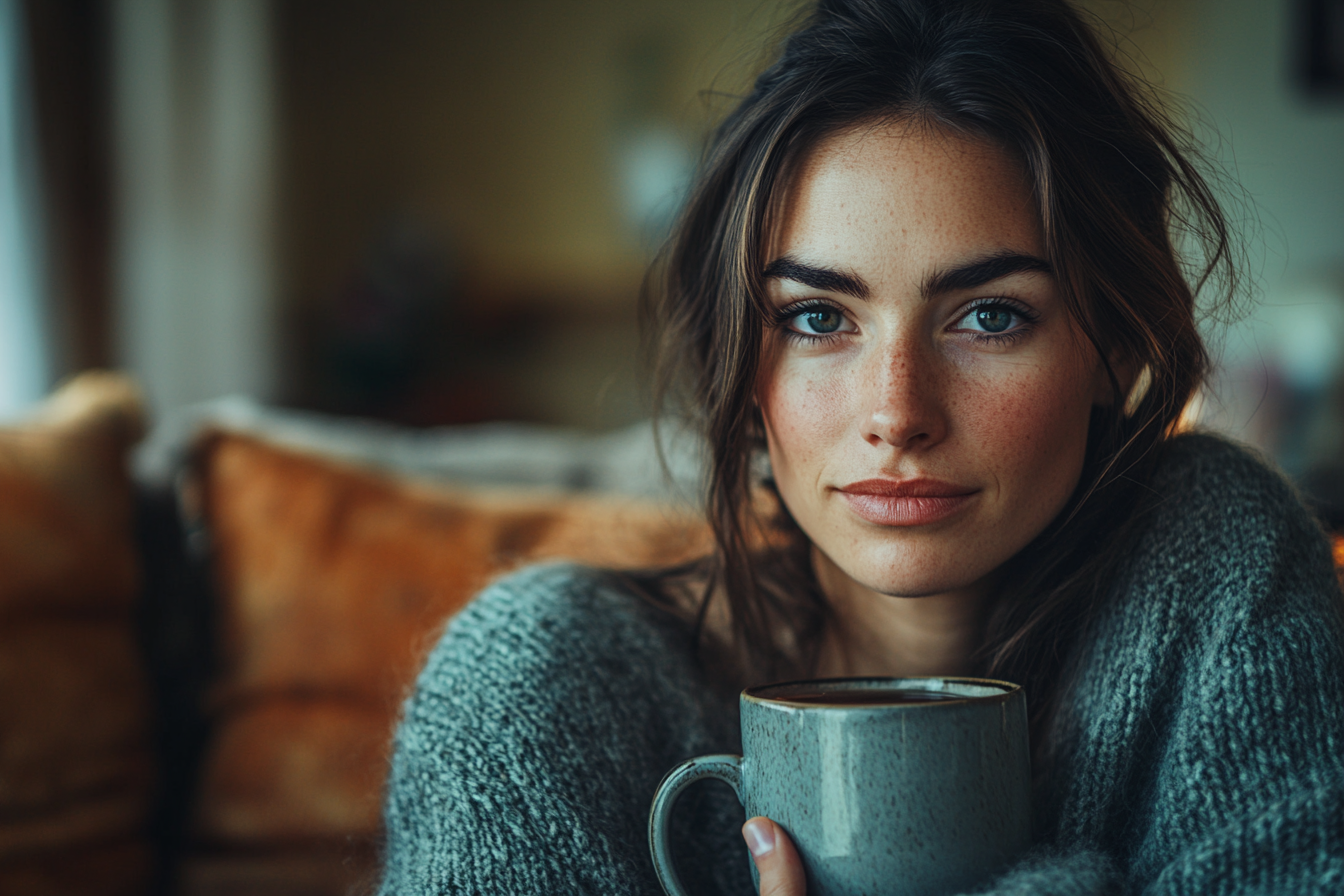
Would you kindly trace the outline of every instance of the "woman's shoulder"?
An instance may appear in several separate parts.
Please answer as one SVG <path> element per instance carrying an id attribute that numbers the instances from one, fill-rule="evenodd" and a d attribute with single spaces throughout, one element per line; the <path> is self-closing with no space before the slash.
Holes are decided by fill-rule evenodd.
<path id="1" fill-rule="evenodd" d="M 1229 610 L 1272 601 L 1314 614 L 1338 612 L 1338 586 L 1326 536 L 1289 481 L 1252 450 L 1215 435 L 1192 433 L 1170 439 L 1150 483 L 1150 491 L 1127 562 L 1126 590 L 1150 604 L 1157 593 L 1177 597 L 1190 609 L 1215 603 Z"/>
<path id="2" fill-rule="evenodd" d="M 569 563 L 551 563 L 527 567 L 500 578 L 483 590 L 452 620 L 429 657 L 416 687 L 434 692 L 440 685 L 465 676 L 478 683 L 529 683 L 552 690 L 571 687 L 590 675 L 665 676 L 677 679 L 694 674 L 694 640 L 689 626 L 674 614 L 648 600 L 622 574 Z"/>
<path id="3" fill-rule="evenodd" d="M 563 639 L 569 634 L 615 627 L 681 628 L 675 617 L 643 596 L 630 579 L 618 572 L 567 562 L 552 562 L 527 566 L 496 579 L 471 600 L 450 624 L 447 632 L 467 636 L 478 632 L 546 640 Z"/>
<path id="4" fill-rule="evenodd" d="M 1280 518 L 1310 519 L 1296 491 L 1282 473 L 1272 467 L 1271 463 L 1251 447 L 1212 433 L 1191 432 L 1172 437 L 1162 447 L 1162 455 L 1151 482 L 1160 506 L 1171 498 L 1186 503 L 1188 508 L 1216 514 L 1232 508 Z"/>
<path id="5" fill-rule="evenodd" d="M 1166 445 L 1151 482 L 1148 509 L 1141 521 L 1147 532 L 1161 540 L 1174 554 L 1237 547 L 1265 556 L 1286 552 L 1315 556 L 1324 563 L 1330 561 L 1324 533 L 1289 480 L 1250 448 L 1215 435 L 1194 432 L 1173 438 Z"/>

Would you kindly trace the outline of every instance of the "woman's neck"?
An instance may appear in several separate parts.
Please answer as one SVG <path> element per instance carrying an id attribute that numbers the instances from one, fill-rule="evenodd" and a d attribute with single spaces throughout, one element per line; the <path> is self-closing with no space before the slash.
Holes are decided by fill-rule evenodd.
<path id="1" fill-rule="evenodd" d="M 989 592 L 987 584 L 951 593 L 910 598 L 881 594 L 854 581 L 818 550 L 812 552 L 817 579 L 833 611 L 819 654 L 817 674 L 824 677 L 857 676 L 885 676 L 904 677 L 964 675 L 972 671 L 971 658 L 981 644 Z"/>

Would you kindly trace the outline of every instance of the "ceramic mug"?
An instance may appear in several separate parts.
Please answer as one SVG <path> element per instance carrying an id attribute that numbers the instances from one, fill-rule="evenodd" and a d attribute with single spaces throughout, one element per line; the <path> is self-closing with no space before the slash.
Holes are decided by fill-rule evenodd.
<path id="1" fill-rule="evenodd" d="M 743 753 L 701 756 L 675 767 L 659 784 L 650 814 L 650 846 L 657 875 L 669 896 L 687 896 L 674 868 L 669 843 L 669 823 L 676 799 L 688 785 L 707 778 L 720 778 L 732 787 L 750 817 L 765 815 L 782 826 L 798 849 L 806 872 L 808 896 L 855 896 L 878 893 L 894 896 L 935 896 L 965 891 L 985 882 L 1028 846 L 1030 839 L 1030 773 L 1025 696 L 1019 685 L 971 678 L 863 678 L 784 683 L 747 689 L 740 696 Z"/>

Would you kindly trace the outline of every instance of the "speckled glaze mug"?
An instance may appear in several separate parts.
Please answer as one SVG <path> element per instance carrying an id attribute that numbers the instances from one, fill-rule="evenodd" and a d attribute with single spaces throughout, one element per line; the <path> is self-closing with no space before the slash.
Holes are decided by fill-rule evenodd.
<path id="1" fill-rule="evenodd" d="M 657 875 L 669 896 L 688 896 L 674 868 L 668 836 L 673 805 L 686 786 L 706 778 L 722 779 L 733 788 L 750 817 L 765 815 L 784 827 L 797 848 L 807 873 L 807 896 L 936 896 L 969 890 L 988 880 L 1028 846 L 1030 838 L 1030 768 L 1025 697 L 1021 687 L 1006 682 L 966 678 L 866 678 L 787 683 L 750 688 L 740 695 L 743 755 L 725 754 L 693 758 L 670 771 L 658 787 L 650 814 L 650 846 Z"/>

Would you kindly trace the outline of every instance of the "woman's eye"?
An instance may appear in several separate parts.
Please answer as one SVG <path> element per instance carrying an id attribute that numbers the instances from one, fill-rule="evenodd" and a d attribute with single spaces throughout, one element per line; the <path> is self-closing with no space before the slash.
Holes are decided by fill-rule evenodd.
<path id="1" fill-rule="evenodd" d="M 844 316 L 838 309 L 818 307 L 805 310 L 792 316 L 790 322 L 792 328 L 797 332 L 808 335 L 827 335 L 842 331 L 845 327 L 846 321 Z"/>
<path id="2" fill-rule="evenodd" d="M 979 308 L 975 313 L 976 322 L 983 329 L 992 333 L 999 333 L 1008 329 L 1012 322 L 1013 315 L 1010 310 L 1000 307 Z"/>
<path id="3" fill-rule="evenodd" d="M 1033 316 L 1009 304 L 998 302 L 987 302 L 970 309 L 957 324 L 956 329 L 987 335 L 1006 334 L 1020 330 L 1023 326 L 1032 322 Z"/>

